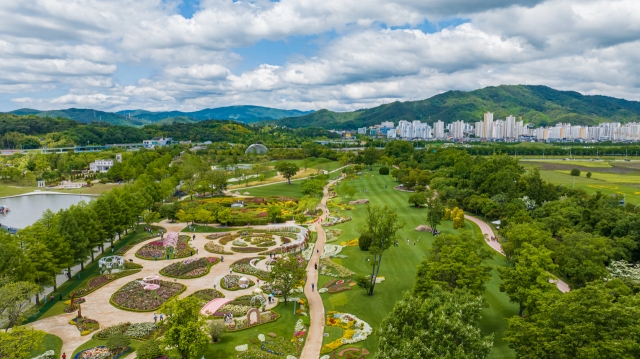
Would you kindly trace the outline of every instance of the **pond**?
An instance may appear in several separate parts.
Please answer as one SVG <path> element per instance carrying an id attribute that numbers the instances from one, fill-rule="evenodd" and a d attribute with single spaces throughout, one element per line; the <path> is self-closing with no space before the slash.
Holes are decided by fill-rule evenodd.
<path id="1" fill-rule="evenodd" d="M 55 213 L 62 209 L 68 208 L 72 205 L 84 201 L 88 202 L 97 197 L 94 196 L 65 194 L 43 193 L 33 193 L 26 195 L 0 198 L 0 206 L 8 206 L 10 210 L 7 214 L 0 214 L 0 222 L 2 226 L 8 226 L 20 229 L 32 224 L 40 218 L 45 210 L 49 209 Z"/>

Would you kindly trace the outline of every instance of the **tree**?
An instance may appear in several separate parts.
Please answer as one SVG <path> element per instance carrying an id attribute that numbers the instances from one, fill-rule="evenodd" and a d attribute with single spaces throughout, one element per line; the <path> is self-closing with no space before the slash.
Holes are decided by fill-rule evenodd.
<path id="1" fill-rule="evenodd" d="M 209 341 L 207 334 L 202 330 L 205 325 L 205 318 L 199 313 L 202 306 L 199 299 L 192 297 L 187 297 L 183 299 L 174 299 L 163 305 L 159 312 L 165 313 L 166 317 L 165 324 L 167 329 L 163 337 L 163 345 L 175 348 L 181 359 L 195 358 L 199 351 L 205 347 Z"/>
<path id="2" fill-rule="evenodd" d="M 299 224 L 303 224 L 307 222 L 306 217 L 303 213 L 300 213 L 295 216 L 295 222 Z"/>
<path id="3" fill-rule="evenodd" d="M 403 299 L 396 303 L 391 313 L 384 319 L 378 332 L 379 348 L 376 359 L 427 358 L 474 359 L 487 358 L 493 346 L 493 335 L 483 336 L 478 325 L 484 305 L 482 297 L 472 295 L 464 291 L 447 292 L 436 286 L 423 297 L 417 297 L 406 294 Z"/>
<path id="4" fill-rule="evenodd" d="M 574 169 L 571 170 L 570 173 L 571 176 L 580 176 L 581 172 L 580 170 L 574 168 Z"/>
<path id="5" fill-rule="evenodd" d="M 34 283 L 23 281 L 17 282 L 12 282 L 0 287 L 0 328 L 5 329 L 14 327 L 19 325 L 23 322 L 30 316 L 38 311 L 30 299 L 41 291 L 40 287 Z"/>
<path id="6" fill-rule="evenodd" d="M 216 218 L 212 212 L 207 210 L 203 208 L 199 208 L 195 214 L 195 217 L 198 223 L 203 223 L 206 225 L 211 222 L 214 222 Z"/>
<path id="7" fill-rule="evenodd" d="M 585 287 L 562 294 L 555 292 L 547 293 L 535 314 L 522 318 L 517 316 L 507 319 L 508 325 L 504 340 L 515 350 L 519 359 L 563 359 L 586 358 L 606 358 L 611 359 L 636 358 L 640 355 L 638 343 L 640 340 L 637 329 L 640 325 L 640 298 L 618 279 L 607 282 L 598 281 L 590 283 Z"/>
<path id="8" fill-rule="evenodd" d="M 356 192 L 355 187 L 349 186 L 344 180 L 340 186 L 336 186 L 336 191 L 341 197 L 342 201 L 344 201 L 344 198 L 347 197 L 351 198 Z"/>
<path id="9" fill-rule="evenodd" d="M 143 342 L 142 343 L 136 352 L 137 358 L 142 359 L 154 359 L 159 358 L 165 354 L 163 349 L 160 346 L 160 342 L 155 339 L 151 339 Z"/>
<path id="10" fill-rule="evenodd" d="M 326 181 L 317 178 L 308 179 L 303 181 L 301 185 L 301 192 L 303 195 L 321 197 L 323 193 L 324 188 Z"/>
<path id="11" fill-rule="evenodd" d="M 438 197 L 434 197 L 426 200 L 427 214 L 427 222 L 434 232 L 438 226 L 441 222 L 445 213 L 444 207 L 441 201 Z"/>
<path id="12" fill-rule="evenodd" d="M 272 287 L 278 292 L 282 293 L 286 305 L 289 294 L 291 290 L 303 284 L 303 281 L 306 276 L 306 272 L 303 263 L 299 262 L 297 256 L 292 255 L 288 255 L 279 259 L 271 266 L 271 270 L 269 273 L 269 280 Z"/>
<path id="13" fill-rule="evenodd" d="M 277 164 L 276 163 L 275 169 L 279 172 L 280 172 L 283 177 L 287 179 L 289 185 L 290 183 L 291 185 L 291 178 L 299 171 L 299 167 L 296 164 L 288 162 L 281 162 Z"/>
<path id="14" fill-rule="evenodd" d="M 222 208 L 218 211 L 217 216 L 218 221 L 222 224 L 224 223 L 225 225 L 230 221 L 232 217 L 231 215 L 231 211 L 229 208 L 223 207 L 225 208 Z"/>
<path id="15" fill-rule="evenodd" d="M 364 251 L 368 251 L 373 241 L 373 238 L 371 233 L 367 231 L 368 232 L 362 232 L 358 240 L 358 244 L 360 249 Z"/>
<path id="16" fill-rule="evenodd" d="M 225 332 L 226 328 L 224 321 L 220 320 L 213 320 L 208 323 L 207 329 L 213 343 L 218 342 L 222 339 L 221 338 L 222 334 Z M 144 359 L 146 358 L 142 358 L 140 359 Z M 154 359 L 156 358 L 152 358 L 150 359 Z"/>
<path id="17" fill-rule="evenodd" d="M 280 207 L 273 205 L 272 206 L 268 206 L 267 211 L 268 218 L 269 222 L 274 223 L 275 224 L 282 214 L 282 211 Z"/>
<path id="18" fill-rule="evenodd" d="M 258 179 L 260 183 L 263 183 L 264 182 L 266 178 L 264 173 L 260 173 L 258 176 Z"/>
<path id="19" fill-rule="evenodd" d="M 379 174 L 382 175 L 389 175 L 390 170 L 389 169 L 388 167 L 380 167 L 379 170 Z"/>
<path id="20" fill-rule="evenodd" d="M 366 230 L 361 230 L 361 234 L 368 232 L 372 239 L 369 251 L 373 256 L 373 261 L 371 261 L 372 270 L 371 271 L 370 281 L 371 285 L 369 290 L 368 295 L 373 295 L 374 289 L 381 264 L 384 252 L 389 249 L 396 239 L 396 233 L 405 225 L 398 222 L 398 216 L 395 210 L 390 209 L 386 206 L 383 207 L 367 205 Z"/>
<path id="21" fill-rule="evenodd" d="M 497 267 L 503 281 L 500 285 L 500 291 L 508 294 L 511 301 L 519 305 L 519 315 L 522 316 L 525 308 L 530 315 L 535 314 L 538 303 L 542 295 L 555 290 L 555 285 L 549 282 L 552 277 L 549 273 L 557 268 L 551 258 L 551 252 L 543 247 L 537 248 L 525 242 L 522 249 L 515 258 L 514 263 L 512 267 Z"/>
<path id="22" fill-rule="evenodd" d="M 206 173 L 206 179 L 210 186 L 215 190 L 218 195 L 222 195 L 227 188 L 228 187 L 227 178 L 225 171 L 221 170 L 214 170 Z"/>
<path id="23" fill-rule="evenodd" d="M 587 178 L 591 178 L 592 177 L 592 173 L 591 172 L 587 172 L 586 175 Z"/>
<path id="24" fill-rule="evenodd" d="M 29 356 L 32 351 L 37 351 L 43 349 L 44 338 L 46 334 L 44 331 L 34 329 L 30 327 L 22 326 L 14 327 L 11 331 L 0 332 L 0 358 L 7 359 L 23 359 Z"/>
<path id="25" fill-rule="evenodd" d="M 151 226 L 151 224 L 159 218 L 159 214 L 156 212 L 148 210 L 145 210 L 142 214 L 141 216 L 144 223 L 145 223 L 149 226 Z"/>
<path id="26" fill-rule="evenodd" d="M 107 340 L 106 346 L 111 353 L 118 353 L 123 351 L 127 349 L 131 342 L 130 338 L 121 333 L 112 334 Z"/>
<path id="27" fill-rule="evenodd" d="M 423 192 L 415 192 L 410 195 L 408 201 L 416 207 L 419 207 L 424 204 L 427 200 L 426 194 Z"/>
<path id="28" fill-rule="evenodd" d="M 613 257 L 612 241 L 605 237 L 589 234 L 581 232 L 565 235 L 562 242 L 556 248 L 553 255 L 555 263 L 558 265 L 562 274 L 569 278 L 572 288 L 577 287 L 582 287 L 588 282 L 605 277 L 608 273 L 604 265 Z"/>
<path id="29" fill-rule="evenodd" d="M 372 165 L 376 163 L 380 157 L 380 152 L 373 147 L 367 147 L 363 152 L 363 160 L 365 165 L 369 165 L 370 169 L 371 171 L 372 169 Z"/>
<path id="30" fill-rule="evenodd" d="M 489 259 L 491 255 L 483 241 L 476 238 L 468 232 L 463 232 L 457 236 L 448 234 L 437 236 L 434 242 L 429 256 L 419 265 L 414 290 L 414 294 L 423 295 L 431 289 L 435 284 L 445 290 L 464 289 L 476 295 L 481 295 L 485 289 L 484 285 L 491 279 L 491 268 L 484 264 L 484 260 Z"/>

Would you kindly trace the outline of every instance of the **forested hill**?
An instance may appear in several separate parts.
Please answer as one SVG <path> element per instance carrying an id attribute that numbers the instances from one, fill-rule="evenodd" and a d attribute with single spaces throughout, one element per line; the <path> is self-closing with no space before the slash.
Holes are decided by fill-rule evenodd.
<path id="1" fill-rule="evenodd" d="M 276 123 L 290 127 L 303 127 L 312 126 L 339 129 L 351 129 L 378 124 L 384 121 L 392 121 L 397 124 L 401 120 L 413 121 L 417 120 L 432 123 L 438 120 L 448 123 L 458 120 L 469 122 L 481 121 L 485 112 L 490 111 L 494 113 L 494 119 L 503 119 L 510 114 L 537 125 L 553 125 L 560 122 L 566 122 L 576 125 L 591 125 L 608 121 L 628 122 L 640 121 L 640 102 L 602 96 L 587 96 L 571 91 L 560 91 L 544 86 L 514 85 L 503 85 L 496 87 L 488 87 L 470 92 L 460 91 L 449 91 L 424 100 L 407 102 L 395 102 L 368 109 L 342 113 L 323 110 L 299 117 L 281 119 Z"/>
<path id="2" fill-rule="evenodd" d="M 231 120 L 246 123 L 268 120 L 275 120 L 287 117 L 293 117 L 311 113 L 311 111 L 287 110 L 256 106 L 232 106 L 228 107 L 212 108 L 193 112 L 170 111 L 156 112 L 141 110 L 127 110 L 114 113 L 88 109 L 81 109 L 73 108 L 61 110 L 42 111 L 31 109 L 19 109 L 8 113 L 18 115 L 33 115 L 44 117 L 72 119 L 81 123 L 90 123 L 94 122 L 127 126 L 140 126 L 148 124 L 192 123 L 210 119 Z"/>

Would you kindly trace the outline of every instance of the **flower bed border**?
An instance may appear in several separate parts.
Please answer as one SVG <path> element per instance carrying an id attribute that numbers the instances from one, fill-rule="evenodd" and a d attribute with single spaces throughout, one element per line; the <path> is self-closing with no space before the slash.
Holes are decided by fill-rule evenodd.
<path id="1" fill-rule="evenodd" d="M 161 306 L 175 298 L 187 290 L 187 286 L 181 283 L 177 283 L 182 285 L 183 289 L 172 296 L 159 306 L 159 307 L 148 310 L 141 310 L 129 308 L 127 308 L 120 306 L 113 301 L 113 299 L 115 295 L 119 290 L 113 293 L 111 296 L 109 301 L 111 305 L 118 309 L 119 309 L 131 312 L 136 312 L 143 313 L 152 312 L 158 310 Z"/>
<path id="2" fill-rule="evenodd" d="M 211 243 L 214 245 L 221 246 L 221 245 L 216 243 L 212 241 L 208 242 L 207 242 L 204 247 L 205 251 L 206 251 L 213 254 L 228 255 L 232 255 L 236 253 L 232 252 L 228 252 L 224 250 L 224 246 L 222 246 L 223 250 L 220 252 L 216 252 L 209 249 L 207 247 L 208 244 Z"/>
<path id="3" fill-rule="evenodd" d="M 101 285 L 88 292 L 83 294 L 83 297 L 94 292 L 95 291 L 112 282 L 118 279 L 126 277 L 130 275 L 138 273 L 142 271 L 142 267 L 141 269 L 133 269 L 121 271 L 112 275 L 116 275 L 120 273 L 131 272 L 127 274 L 120 277 L 118 277 L 110 281 L 108 281 Z M 77 291 L 86 287 L 91 280 L 92 279 L 99 276 L 105 274 L 100 274 L 96 276 L 95 276 L 88 280 L 86 284 L 82 287 L 73 291 L 73 293 L 77 292 Z"/>
<path id="4" fill-rule="evenodd" d="M 210 271 L 213 266 L 220 262 L 220 258 L 216 257 L 212 257 L 217 259 L 217 261 L 216 261 L 210 265 L 207 266 L 207 268 L 206 272 L 199 276 L 192 277 L 178 276 L 174 276 L 166 274 L 165 275 L 162 271 L 166 268 L 173 264 L 175 263 L 173 263 L 161 269 L 160 269 L 158 273 L 163 276 L 170 278 L 179 279 L 195 279 L 200 278 L 207 275 Z M 207 257 L 199 257 L 202 258 L 209 258 Z"/>
<path id="5" fill-rule="evenodd" d="M 246 327 L 241 329 L 236 329 L 232 330 L 227 327 L 226 331 L 229 332 L 239 332 L 244 330 L 251 329 L 257 327 L 258 327 L 263 324 L 268 324 L 276 321 L 281 318 L 281 315 L 278 313 L 272 310 L 272 309 L 277 307 L 279 304 L 279 302 L 277 306 L 270 309 L 269 310 L 270 312 L 276 314 L 276 318 L 272 320 L 264 322 L 260 322 L 260 324 L 255 325 Z"/>
<path id="6" fill-rule="evenodd" d="M 89 348 L 85 349 L 79 352 L 75 355 L 74 354 L 74 359 L 79 359 L 81 354 L 86 351 L 91 350 L 97 348 L 106 348 L 106 346 L 95 346 L 97 347 Z M 127 349 L 119 354 L 112 358 L 110 359 L 117 359 L 121 357 L 125 354 L 129 355 L 132 348 L 131 347 L 127 347 Z"/>

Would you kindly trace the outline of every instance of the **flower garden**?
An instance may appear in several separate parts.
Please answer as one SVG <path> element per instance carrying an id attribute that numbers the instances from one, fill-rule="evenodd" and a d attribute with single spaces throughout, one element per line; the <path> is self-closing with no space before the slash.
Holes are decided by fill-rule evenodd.
<path id="1" fill-rule="evenodd" d="M 203 306 L 210 301 L 217 298 L 224 298 L 225 296 L 223 293 L 214 289 L 203 289 L 197 291 L 190 295 L 191 296 L 196 298 L 200 300 L 201 301 L 201 305 Z"/>
<path id="2" fill-rule="evenodd" d="M 178 235 L 175 233 L 168 233 L 163 240 L 157 240 L 146 244 L 136 252 L 136 257 L 148 260 L 170 259 L 183 258 L 191 256 L 195 253 L 195 250 L 187 243 L 190 237 L 186 235 Z"/>
<path id="3" fill-rule="evenodd" d="M 186 289 L 183 284 L 158 280 L 159 288 L 154 290 L 145 289 L 140 279 L 128 283 L 113 294 L 110 301 L 115 307 L 126 310 L 147 312 L 157 310 L 163 304 Z"/>
<path id="4" fill-rule="evenodd" d="M 211 253 L 225 255 L 232 255 L 233 253 L 234 252 L 229 252 L 225 250 L 224 246 L 217 244 L 213 242 L 209 242 L 204 245 L 205 250 Z"/>
<path id="5" fill-rule="evenodd" d="M 83 317 L 77 317 L 72 319 L 69 324 L 76 326 L 82 336 L 87 335 L 99 329 L 99 323 L 97 320 L 91 319 L 85 316 Z"/>
<path id="6" fill-rule="evenodd" d="M 370 325 L 352 314 L 329 311 L 327 315 L 326 325 L 337 327 L 344 329 L 344 333 L 342 337 L 324 345 L 321 350 L 321 354 L 328 354 L 343 345 L 350 344 L 365 340 L 373 331 Z"/>
<path id="7" fill-rule="evenodd" d="M 257 277 L 262 280 L 268 280 L 269 276 L 269 273 L 251 265 L 251 261 L 263 259 L 265 257 L 254 257 L 252 258 L 247 258 L 241 259 L 233 263 L 230 268 L 235 272 L 245 274 L 253 275 Z"/>
<path id="8" fill-rule="evenodd" d="M 207 274 L 212 266 L 220 261 L 220 259 L 216 257 L 205 257 L 203 258 L 191 258 L 181 262 L 174 263 L 160 270 L 160 274 L 170 277 L 184 279 L 189 279 L 201 277 Z"/>
<path id="9" fill-rule="evenodd" d="M 105 340 L 115 334 L 122 334 L 128 338 L 140 340 L 146 340 L 152 338 L 158 327 L 155 323 L 151 322 L 131 323 L 127 322 L 125 323 L 121 323 L 101 330 L 94 335 L 95 339 Z"/>
<path id="10" fill-rule="evenodd" d="M 220 284 L 223 289 L 234 291 L 251 287 L 256 284 L 252 280 L 247 278 L 246 284 L 240 283 L 241 276 L 235 275 L 226 275 L 221 279 Z M 244 284 L 245 285 L 247 286 L 243 288 Z"/>
<path id="11" fill-rule="evenodd" d="M 86 285 L 79 289 L 74 292 L 74 295 L 79 297 L 88 295 L 101 287 L 117 279 L 140 272 L 143 266 L 137 264 L 131 263 L 126 263 L 124 268 L 130 268 L 134 266 L 138 266 L 138 269 L 130 269 L 126 270 L 113 274 L 102 274 L 94 277 L 86 283 Z"/>

